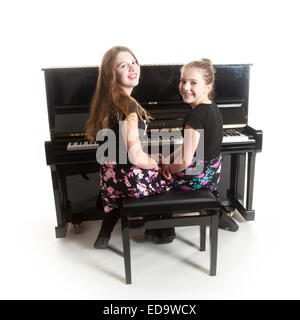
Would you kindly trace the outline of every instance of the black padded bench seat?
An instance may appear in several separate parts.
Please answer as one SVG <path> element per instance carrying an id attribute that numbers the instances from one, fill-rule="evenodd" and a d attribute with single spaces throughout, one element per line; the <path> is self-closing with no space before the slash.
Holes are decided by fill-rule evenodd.
<path id="1" fill-rule="evenodd" d="M 200 225 L 200 251 L 205 251 L 206 231 L 206 226 L 210 227 L 210 275 L 216 275 L 217 248 L 218 230 L 218 221 L 220 205 L 213 193 L 207 190 L 188 191 L 172 190 L 162 194 L 138 199 L 123 199 L 120 210 L 124 256 L 126 283 L 131 284 L 131 270 L 129 230 L 133 225 L 133 221 L 129 218 L 141 217 L 140 224 L 137 226 L 144 229 L 154 229 Z M 195 214 L 186 216 L 170 216 L 170 214 L 177 213 L 188 213 L 195 212 Z M 162 217 L 166 214 L 166 218 Z"/>
<path id="2" fill-rule="evenodd" d="M 189 212 L 194 211 L 192 210 L 199 211 L 199 205 L 204 209 L 215 209 L 220 207 L 215 197 L 212 192 L 206 190 L 188 191 L 172 190 L 156 196 L 151 196 L 139 199 L 123 199 L 122 206 L 121 215 L 133 216 L 138 215 L 143 211 L 143 215 L 151 214 L 155 214 L 177 212 L 186 212 L 187 208 Z"/>

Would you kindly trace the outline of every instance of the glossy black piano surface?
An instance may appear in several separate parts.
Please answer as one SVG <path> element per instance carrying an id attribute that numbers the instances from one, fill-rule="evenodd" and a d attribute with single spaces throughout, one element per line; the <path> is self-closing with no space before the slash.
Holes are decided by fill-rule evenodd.
<path id="1" fill-rule="evenodd" d="M 50 136 L 51 141 L 45 141 L 46 160 L 51 169 L 58 225 L 56 229 L 56 237 L 65 237 L 67 223 L 71 222 L 75 225 L 82 221 L 102 218 L 102 208 L 96 208 L 96 200 L 98 196 L 98 166 L 96 160 L 96 147 L 84 146 L 87 142 L 84 136 L 85 123 L 89 115 L 89 106 L 96 83 L 98 71 L 98 67 L 56 68 L 43 69 L 45 76 L 46 89 Z M 219 188 L 223 204 L 237 210 L 248 220 L 254 220 L 254 212 L 252 204 L 255 161 L 255 155 L 262 150 L 262 131 L 251 128 L 248 124 L 249 78 L 251 65 L 247 64 L 237 65 L 216 65 L 215 101 L 222 112 L 225 136 L 222 145 L 223 163 L 221 181 Z M 181 65 L 143 65 L 141 69 L 141 75 L 140 84 L 135 88 L 133 95 L 150 114 L 154 118 L 149 127 L 149 139 L 151 129 L 181 129 L 185 115 L 189 112 L 190 107 L 182 102 L 178 89 Z M 237 134 L 244 135 L 242 140 L 233 141 Z M 77 148 L 75 151 L 72 146 Z"/>

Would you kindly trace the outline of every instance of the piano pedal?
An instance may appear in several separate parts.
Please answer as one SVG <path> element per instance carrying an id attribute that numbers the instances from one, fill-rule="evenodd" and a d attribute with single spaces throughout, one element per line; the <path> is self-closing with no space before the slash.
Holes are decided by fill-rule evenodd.
<path id="1" fill-rule="evenodd" d="M 235 215 L 236 211 L 236 209 L 230 206 L 228 207 L 224 207 L 226 206 L 221 205 L 221 209 L 222 213 L 228 215 L 226 216 L 233 217 Z"/>
<path id="2" fill-rule="evenodd" d="M 231 211 L 227 211 L 226 214 L 227 216 L 232 217 L 234 216 L 235 212 L 235 210 Z"/>

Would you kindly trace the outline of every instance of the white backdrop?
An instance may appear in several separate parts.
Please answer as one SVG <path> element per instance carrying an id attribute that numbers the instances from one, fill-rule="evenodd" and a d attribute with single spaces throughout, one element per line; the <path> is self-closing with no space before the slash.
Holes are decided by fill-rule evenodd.
<path id="1" fill-rule="evenodd" d="M 44 229 L 50 229 L 49 234 L 55 242 L 53 231 L 56 221 L 50 169 L 46 166 L 43 141 L 49 140 L 49 131 L 43 74 L 41 69 L 45 67 L 62 66 L 99 65 L 104 51 L 115 45 L 125 45 L 132 49 L 141 64 L 185 63 L 192 59 L 208 57 L 215 63 L 252 63 L 250 89 L 249 124 L 253 127 L 264 131 L 263 151 L 257 158 L 254 204 L 257 215 L 256 224 L 267 216 L 266 237 L 283 237 L 282 250 L 287 252 L 286 257 L 292 259 L 294 268 L 299 265 L 297 232 L 300 224 L 298 169 L 299 91 L 299 22 L 297 1 L 208 1 L 192 0 L 178 1 L 172 0 L 132 1 L 128 0 L 100 1 L 87 0 L 83 1 L 68 0 L 29 1 L 2 1 L 0 5 L 1 49 L 0 69 L 1 89 L 1 135 L 2 139 L 1 166 L 1 255 L 5 263 L 0 266 L 5 285 L 2 289 L 1 297 L 14 297 L 9 288 L 11 278 L 17 271 L 16 262 L 28 257 L 26 252 Z M 274 222 L 279 220 L 283 229 L 274 228 Z M 32 232 L 38 235 L 33 238 L 27 238 Z M 12 260 L 16 254 L 20 255 L 20 260 Z M 290 288 L 291 292 L 296 292 L 296 286 Z M 282 270 L 283 274 L 289 270 Z"/>

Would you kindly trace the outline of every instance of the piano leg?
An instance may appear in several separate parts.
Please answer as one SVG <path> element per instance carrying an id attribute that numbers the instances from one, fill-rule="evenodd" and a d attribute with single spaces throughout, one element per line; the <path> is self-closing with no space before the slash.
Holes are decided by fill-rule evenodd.
<path id="1" fill-rule="evenodd" d="M 252 207 L 253 199 L 254 179 L 255 167 L 256 153 L 254 152 L 249 152 L 248 155 L 248 163 L 247 168 L 248 166 L 247 173 L 247 186 L 246 201 L 247 219 L 245 220 L 251 221 L 249 220 L 254 220 L 255 212 Z"/>
<path id="2" fill-rule="evenodd" d="M 59 225 L 55 227 L 55 230 L 56 238 L 64 238 L 66 237 L 67 229 L 67 225 L 65 224 L 63 225 Z"/>
<path id="3" fill-rule="evenodd" d="M 228 196 L 232 204 L 239 212 L 243 216 L 245 220 L 249 221 L 253 221 L 255 218 L 255 212 L 252 207 L 253 198 L 254 178 L 255 164 L 255 160 L 256 152 L 248 152 L 247 163 L 247 172 L 245 172 L 239 168 L 240 164 L 240 154 L 232 154 L 231 163 L 231 169 L 230 188 Z M 239 171 L 243 171 L 247 176 L 246 201 L 246 208 L 244 205 L 242 200 L 238 198 L 238 180 L 243 173 Z"/>
<path id="4" fill-rule="evenodd" d="M 62 204 L 63 202 L 62 197 L 62 193 L 61 182 L 56 168 L 54 165 L 50 165 L 52 179 L 54 196 L 56 210 L 57 222 L 57 227 L 55 227 L 56 238 L 61 238 L 66 237 L 67 227 L 67 225 L 62 213 Z"/>

